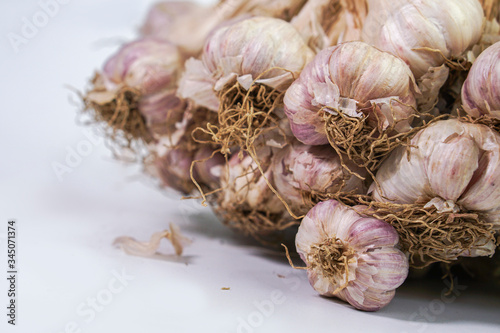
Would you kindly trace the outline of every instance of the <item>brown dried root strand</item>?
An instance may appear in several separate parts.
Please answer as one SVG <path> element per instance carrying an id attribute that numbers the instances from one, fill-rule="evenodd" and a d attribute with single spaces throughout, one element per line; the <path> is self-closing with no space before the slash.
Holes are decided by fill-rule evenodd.
<path id="1" fill-rule="evenodd" d="M 500 133 L 500 119 L 487 115 L 481 115 L 481 116 L 477 118 L 473 118 L 473 117 L 469 115 L 464 115 L 466 116 L 461 116 L 459 119 L 464 122 L 475 124 L 477 124 L 484 125 L 493 130 L 499 133 Z"/>
<path id="2" fill-rule="evenodd" d="M 153 256 L 159 248 L 161 240 L 165 238 L 169 240 L 174 248 L 176 255 L 180 256 L 182 254 L 184 246 L 189 245 L 192 241 L 182 235 L 178 226 L 174 224 L 170 223 L 169 228 L 171 230 L 166 230 L 154 233 L 151 237 L 149 242 L 141 242 L 134 239 L 134 238 L 125 236 L 117 238 L 113 243 L 113 245 L 118 246 L 126 253 L 130 255 L 143 256 Z"/>
<path id="3" fill-rule="evenodd" d="M 119 89 L 111 102 L 100 104 L 89 99 L 88 96 L 83 97 L 85 107 L 85 111 L 90 111 L 95 123 L 106 123 L 110 130 L 106 133 L 114 143 L 124 148 L 132 148 L 134 141 L 141 141 L 148 143 L 153 141 L 153 137 L 146 125 L 146 121 L 144 117 L 140 112 L 138 107 L 141 96 L 141 92 L 137 89 L 125 86 Z M 103 88 L 98 87 L 99 76 L 97 73 L 92 82 L 95 86 L 91 92 L 104 92 Z"/>
<path id="4" fill-rule="evenodd" d="M 362 215 L 370 216 L 383 220 L 393 226 L 399 234 L 401 249 L 409 254 L 410 266 L 416 268 L 423 268 L 435 262 L 449 263 L 467 252 L 481 247 L 490 241 L 495 241 L 495 233 L 493 229 L 493 224 L 485 222 L 478 213 L 473 212 L 451 213 L 438 213 L 435 208 L 425 208 L 420 204 L 401 204 L 374 202 L 369 196 L 363 195 L 347 195 L 334 196 L 330 199 L 335 199 L 349 206 L 365 205 L 369 208 L 357 212 Z"/>
<path id="5" fill-rule="evenodd" d="M 319 269 L 325 277 L 333 281 L 339 276 L 345 275 L 345 283 L 337 288 L 332 294 L 336 294 L 347 286 L 348 282 L 349 272 L 348 266 L 349 260 L 354 255 L 354 250 L 347 246 L 338 238 L 334 239 L 328 239 L 321 243 L 317 244 L 311 246 L 311 251 L 308 255 L 308 259 L 307 260 L 312 269 L 319 268 Z"/>
<path id="6" fill-rule="evenodd" d="M 401 133 L 391 134 L 392 126 L 380 134 L 376 128 L 371 127 L 368 123 L 368 116 L 364 115 L 360 118 L 348 116 L 339 111 L 334 115 L 324 111 L 323 118 L 328 139 L 331 145 L 336 151 L 342 160 L 344 155 L 346 156 L 357 165 L 366 169 L 371 173 L 378 169 L 384 158 L 392 152 L 397 146 L 409 144 L 409 138 L 420 128 L 416 128 L 406 133 Z M 342 161 L 342 166 L 351 173 L 362 179 L 364 178 L 349 169 L 347 165 Z"/>
<path id="7" fill-rule="evenodd" d="M 463 56 L 456 58 L 451 59 L 447 57 L 443 54 L 441 50 L 429 48 L 430 47 L 418 47 L 420 48 L 415 48 L 411 50 L 416 51 L 426 52 L 439 55 L 443 58 L 445 63 L 450 69 L 458 71 L 468 71 L 472 65 L 468 60 L 467 57 Z"/>
<path id="8" fill-rule="evenodd" d="M 233 229 L 238 231 L 247 236 L 250 236 L 262 243 L 268 245 L 277 243 L 266 240 L 266 237 L 270 237 L 275 236 L 276 232 L 282 231 L 298 224 L 298 221 L 291 221 L 287 219 L 281 214 L 274 214 L 267 212 L 255 210 L 256 209 L 248 210 L 238 206 L 228 207 L 222 207 L 218 204 L 214 206 L 214 211 L 224 224 Z"/>
<path id="9" fill-rule="evenodd" d="M 238 148 L 242 150 L 248 150 L 255 146 L 256 140 L 262 135 L 278 127 L 278 117 L 272 113 L 282 102 L 284 93 L 272 88 L 259 84 L 253 84 L 247 92 L 238 82 L 233 85 L 225 88 L 219 93 L 220 107 L 218 113 L 218 121 L 216 125 L 209 123 L 206 128 L 198 128 L 197 131 L 210 136 L 210 142 L 221 147 L 222 154 L 229 154 L 232 148 Z"/>

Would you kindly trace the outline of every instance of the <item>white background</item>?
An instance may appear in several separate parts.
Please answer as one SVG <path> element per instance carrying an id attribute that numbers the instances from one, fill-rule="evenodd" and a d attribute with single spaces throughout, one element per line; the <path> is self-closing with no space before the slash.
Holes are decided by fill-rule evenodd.
<path id="1" fill-rule="evenodd" d="M 0 266 L 0 332 L 150 332 L 262 332 L 500 332 L 500 291 L 489 286 L 469 285 L 447 305 L 441 301 L 441 292 L 447 288 L 441 281 L 409 282 L 399 289 L 393 303 L 377 313 L 363 313 L 337 301 L 319 297 L 309 285 L 303 271 L 296 271 L 289 267 L 281 253 L 267 250 L 223 227 L 206 208 L 193 201 L 180 201 L 178 195 L 162 193 L 135 168 L 115 161 L 102 142 L 91 146 L 89 154 L 59 180 L 53 169 L 54 162 L 64 164 L 69 151 L 85 144 L 90 129 L 76 123 L 77 99 L 68 86 L 83 90 L 93 73 L 122 41 L 131 39 L 152 1 L 120 1 L 74 0 L 60 7 L 58 13 L 16 52 L 9 41 L 8 33 L 21 34 L 23 16 L 29 20 L 41 9 L 37 1 L 2 0 L 0 7 Z M 175 222 L 194 241 L 182 258 L 175 258 L 169 244 L 164 243 L 159 251 L 166 255 L 147 258 L 128 256 L 112 246 L 113 239 L 126 234 L 145 241 L 153 233 L 167 228 L 169 222 Z M 6 236 L 8 219 L 16 219 L 18 228 L 18 258 L 19 264 L 17 326 L 7 325 Z M 103 303 L 93 314 L 86 302 L 98 297 Z M 121 284 L 114 277 L 124 272 L 130 279 Z"/>

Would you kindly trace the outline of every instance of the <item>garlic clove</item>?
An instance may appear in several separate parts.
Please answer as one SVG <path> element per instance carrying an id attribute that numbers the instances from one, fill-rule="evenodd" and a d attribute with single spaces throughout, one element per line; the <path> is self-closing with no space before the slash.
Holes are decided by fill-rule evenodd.
<path id="1" fill-rule="evenodd" d="M 489 115 L 500 120 L 500 41 L 484 50 L 475 61 L 470 70 L 466 80 L 462 87 L 462 101 L 464 110 L 473 117 L 478 117 L 481 115 Z"/>

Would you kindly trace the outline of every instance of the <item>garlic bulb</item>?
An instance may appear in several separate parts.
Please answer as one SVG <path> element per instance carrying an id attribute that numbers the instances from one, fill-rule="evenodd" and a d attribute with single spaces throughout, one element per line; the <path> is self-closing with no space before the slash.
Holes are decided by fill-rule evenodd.
<path id="1" fill-rule="evenodd" d="M 215 111 L 219 110 L 219 100 L 217 96 L 223 89 L 238 82 L 245 90 L 249 89 L 253 82 L 283 91 L 287 88 L 309 60 L 314 56 L 312 52 L 303 41 L 299 33 L 288 23 L 280 19 L 261 17 L 254 17 L 218 29 L 210 36 L 205 45 L 201 60 L 190 59 L 186 64 L 186 71 L 180 80 L 179 93 L 181 97 L 193 99 L 198 105 L 204 106 Z"/>
<path id="2" fill-rule="evenodd" d="M 462 88 L 462 101 L 464 110 L 473 117 L 478 117 L 485 114 L 500 119 L 500 42 L 497 42 L 481 53 L 472 66 Z"/>
<path id="3" fill-rule="evenodd" d="M 160 179 L 162 187 L 171 188 L 184 194 L 189 194 L 193 192 L 195 188 L 195 186 L 191 179 L 190 172 L 191 165 L 194 159 L 194 153 L 182 148 L 174 148 L 176 149 L 167 150 L 165 154 L 156 158 L 153 163 L 153 166 L 155 170 L 153 175 Z M 198 175 L 195 173 L 194 177 L 198 180 Z"/>
<path id="4" fill-rule="evenodd" d="M 361 194 L 365 193 L 366 189 L 363 180 L 344 169 L 341 160 L 335 151 L 329 146 L 310 146 L 295 142 L 282 149 L 273 157 L 272 166 L 273 177 L 276 189 L 288 204 L 295 215 L 302 215 L 307 213 L 317 201 L 331 194 L 336 194 L 340 191 Z M 355 172 L 362 177 L 368 176 L 366 170 L 359 168 L 353 163 L 347 160 L 347 165 L 351 171 Z"/>
<path id="5" fill-rule="evenodd" d="M 195 161 L 200 161 L 195 163 L 194 167 L 194 171 L 198 176 L 199 182 L 204 185 L 208 186 L 209 189 L 214 190 L 221 188 L 220 178 L 224 169 L 225 161 L 224 156 L 219 153 L 214 153 L 214 151 L 211 147 L 203 146 L 195 153 L 194 158 Z"/>
<path id="6" fill-rule="evenodd" d="M 171 41 L 176 37 L 175 30 L 180 21 L 188 19 L 192 16 L 194 17 L 197 12 L 203 8 L 196 3 L 183 1 L 162 1 L 154 4 L 149 11 L 140 30 L 140 31 L 143 36 L 160 38 Z"/>
<path id="7" fill-rule="evenodd" d="M 227 169 L 222 171 L 221 180 L 221 186 L 222 190 L 217 201 L 217 205 L 215 211 L 227 225 L 233 228 L 257 237 L 268 233 L 286 228 L 288 221 L 282 219 L 284 215 L 285 208 L 279 199 L 272 191 L 267 182 L 273 186 L 272 182 L 273 178 L 270 166 L 272 155 L 272 150 L 267 147 L 258 151 L 258 160 L 263 172 L 263 175 L 253 158 L 246 154 L 237 154 L 232 156 L 227 165 Z"/>
<path id="8" fill-rule="evenodd" d="M 409 131 L 412 116 L 416 111 L 415 94 L 417 90 L 412 73 L 404 62 L 389 53 L 382 52 L 364 42 L 348 42 L 323 50 L 308 64 L 299 77 L 286 92 L 284 100 L 285 111 L 290 121 L 291 128 L 296 138 L 305 144 L 314 145 L 323 145 L 329 142 L 323 115 L 319 111 L 335 115 L 341 113 L 352 118 L 360 118 L 367 116 L 368 125 L 377 129 L 381 132 L 391 127 L 400 132 Z"/>
<path id="9" fill-rule="evenodd" d="M 182 63 L 182 58 L 176 46 L 166 42 L 151 38 L 144 38 L 125 45 L 112 57 L 105 64 L 102 73 L 97 75 L 93 82 L 93 89 L 85 96 L 85 101 L 88 107 L 95 110 L 95 117 L 97 121 L 105 121 L 114 131 L 119 130 L 124 132 L 127 139 L 142 139 L 148 142 L 154 141 L 154 135 L 167 134 L 175 130 L 175 124 L 182 119 L 186 104 L 176 96 L 176 83 Z"/>
<path id="10" fill-rule="evenodd" d="M 403 59 L 409 66 L 417 79 L 424 75 L 432 67 L 438 67 L 445 63 L 446 59 L 456 59 L 463 55 L 465 51 L 479 41 L 481 36 L 484 16 L 480 3 L 476 0 L 403 0 L 399 1 L 383 0 L 369 0 L 369 11 L 364 23 L 362 35 L 363 41 L 375 46 L 380 49 L 391 53 Z"/>
<path id="11" fill-rule="evenodd" d="M 311 48 L 316 52 L 318 52 L 325 48 L 336 44 L 340 42 L 360 40 L 362 23 L 367 13 L 367 0 L 309 0 L 304 6 L 298 14 L 292 19 L 291 23 L 301 34 Z"/>
<path id="12" fill-rule="evenodd" d="M 459 256 L 481 256 L 490 255 L 494 252 L 495 244 L 490 225 L 500 231 L 500 135 L 484 125 L 465 123 L 455 119 L 438 121 L 419 131 L 411 141 L 410 146 L 398 148 L 384 161 L 376 175 L 376 183 L 372 183 L 373 199 L 378 202 L 388 203 L 390 209 L 397 209 L 389 204 L 407 204 L 422 212 L 423 208 L 431 212 L 422 216 L 406 215 L 406 219 L 402 224 L 407 236 L 413 234 L 419 239 L 414 248 L 424 262 L 427 255 L 439 260 L 451 260 Z M 405 229 L 405 223 L 415 223 L 417 229 Z M 403 245 L 409 246 L 413 239 L 408 239 L 409 243 Z M 419 226 L 417 220 L 423 222 Z"/>
<path id="13" fill-rule="evenodd" d="M 304 3 L 304 0 L 233 0 L 227 1 L 221 0 L 218 4 L 211 6 L 203 6 L 193 2 L 169 1 L 160 2 L 154 5 L 148 14 L 141 31 L 144 36 L 154 36 L 171 42 L 180 47 L 184 53 L 194 56 L 199 54 L 207 37 L 214 30 L 224 25 L 227 20 L 246 18 L 253 16 L 263 16 L 276 17 L 288 21 L 298 12 Z"/>
<path id="14" fill-rule="evenodd" d="M 352 209 L 333 200 L 318 203 L 304 218 L 299 228 L 296 238 L 296 248 L 302 259 L 307 265 L 307 271 L 310 283 L 317 292 L 324 296 L 334 296 L 348 302 L 357 309 L 368 311 L 376 311 L 385 306 L 391 301 L 395 294 L 395 289 L 401 285 L 407 277 L 409 266 L 405 255 L 397 249 L 398 235 L 392 226 L 383 221 L 359 215 L 355 210 L 363 210 L 358 205 Z"/>

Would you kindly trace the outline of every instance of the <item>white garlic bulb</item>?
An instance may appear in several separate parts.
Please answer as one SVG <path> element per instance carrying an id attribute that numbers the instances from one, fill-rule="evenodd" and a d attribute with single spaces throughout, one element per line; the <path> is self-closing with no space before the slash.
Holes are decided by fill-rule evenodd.
<path id="1" fill-rule="evenodd" d="M 307 265 L 307 271 L 310 283 L 316 291 L 325 296 L 334 296 L 348 302 L 357 309 L 368 311 L 376 311 L 385 306 L 391 301 L 395 294 L 395 289 L 401 285 L 407 277 L 409 266 L 406 256 L 397 248 L 398 240 L 398 234 L 391 225 L 378 219 L 360 216 L 356 211 L 364 209 L 359 206 L 352 208 L 345 206 L 333 200 L 318 203 L 304 218 L 299 228 L 296 238 L 296 248 L 302 259 Z"/>
<path id="2" fill-rule="evenodd" d="M 464 110 L 473 117 L 478 117 L 485 114 L 500 119 L 500 41 L 484 50 L 475 61 L 469 72 L 467 78 L 462 87 L 462 101 Z"/>
<path id="3" fill-rule="evenodd" d="M 312 146 L 304 145 L 298 142 L 294 142 L 279 151 L 273 158 L 272 165 L 273 177 L 276 189 L 288 204 L 295 215 L 305 215 L 314 204 L 315 198 L 310 198 L 307 202 L 305 196 L 317 195 L 318 196 L 326 196 L 329 194 L 335 194 L 340 191 L 360 194 L 365 193 L 366 189 L 363 180 L 359 178 L 367 176 L 366 170 L 358 167 L 353 163 L 348 160 L 345 161 L 352 172 L 356 172 L 360 177 L 354 175 L 343 168 L 341 160 L 336 152 L 329 146 Z"/>
<path id="4" fill-rule="evenodd" d="M 305 43 L 298 32 L 288 23 L 280 19 L 261 17 L 255 17 L 224 26 L 212 33 L 206 42 L 201 60 L 190 59 L 186 63 L 186 71 L 182 77 L 179 86 L 179 95 L 194 100 L 197 104 L 216 111 L 220 108 L 217 93 L 228 85 L 232 85 L 238 82 L 244 89 L 248 90 L 253 82 L 283 91 L 287 88 L 309 60 L 313 58 L 313 53 Z"/>
<path id="5" fill-rule="evenodd" d="M 417 79 L 424 75 L 432 67 L 438 67 L 445 63 L 446 59 L 453 59 L 462 56 L 466 50 L 478 42 L 481 36 L 484 16 L 482 7 L 477 0 L 402 0 L 398 1 L 384 0 L 369 0 L 369 11 L 363 26 L 362 40 L 382 50 L 387 51 L 403 59 L 409 66 Z"/>
<path id="6" fill-rule="evenodd" d="M 495 241 L 492 230 L 500 230 L 500 135 L 486 126 L 477 124 L 465 123 L 455 119 L 438 121 L 419 131 L 411 141 L 408 147 L 399 147 L 384 162 L 377 173 L 371 189 L 375 201 L 389 204 L 404 204 L 416 207 L 420 212 L 425 209 L 432 213 L 415 216 L 407 214 L 399 226 L 406 235 L 402 242 L 408 248 L 413 248 L 412 255 L 418 255 L 418 261 L 428 262 L 453 260 L 460 256 L 485 256 L 493 254 L 495 250 Z M 406 209 L 402 206 L 391 209 Z"/>
<path id="7" fill-rule="evenodd" d="M 312 62 L 308 64 L 299 77 L 290 87 L 284 97 L 285 111 L 290 121 L 291 128 L 296 138 L 305 144 L 314 145 L 322 145 L 328 143 L 325 125 L 320 110 L 325 107 L 323 111 L 335 114 L 340 111 L 347 116 L 360 118 L 364 115 L 368 116 L 368 121 L 371 126 L 382 131 L 393 125 L 396 131 L 403 132 L 409 130 L 412 116 L 416 111 L 416 104 L 415 95 L 417 90 L 412 73 L 406 64 L 398 58 L 386 52 L 381 51 L 363 42 L 349 42 L 328 48 L 318 53 Z"/>

